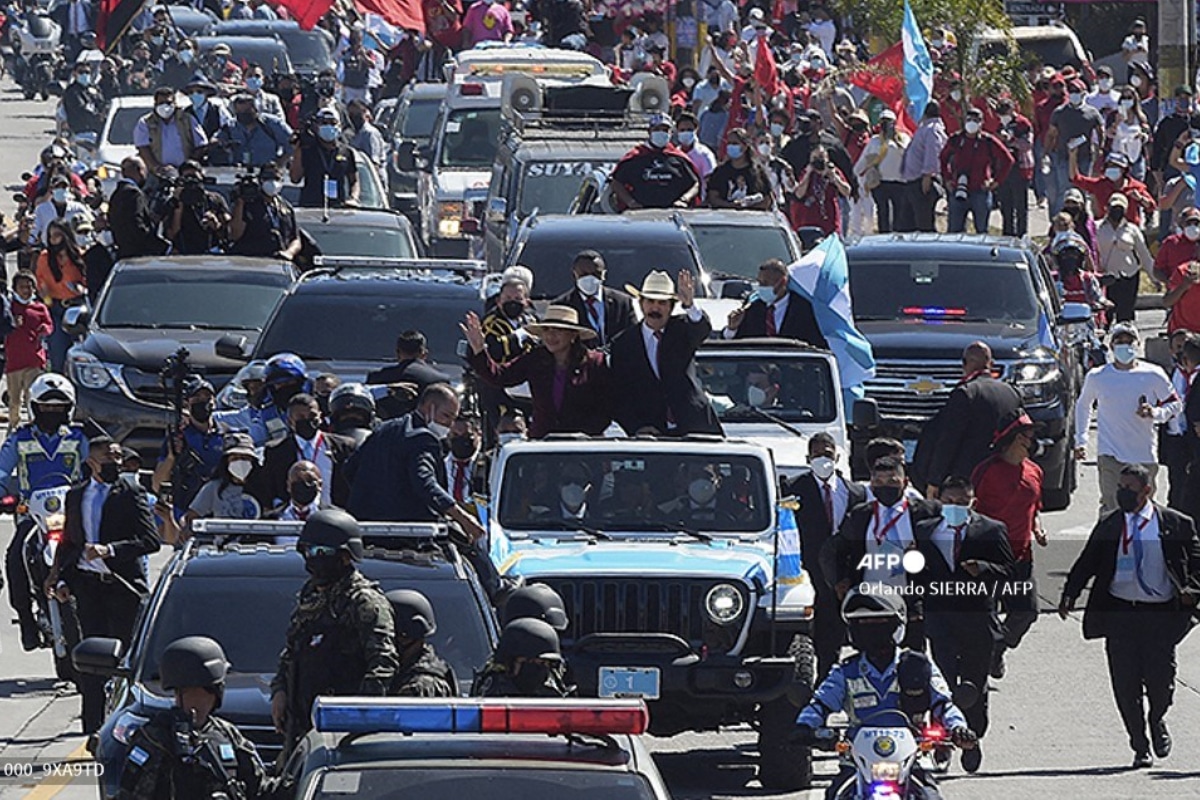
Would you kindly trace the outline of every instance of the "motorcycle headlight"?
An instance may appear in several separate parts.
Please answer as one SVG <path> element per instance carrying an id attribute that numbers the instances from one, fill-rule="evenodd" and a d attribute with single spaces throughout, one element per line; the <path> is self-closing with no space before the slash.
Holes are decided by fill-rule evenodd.
<path id="1" fill-rule="evenodd" d="M 119 366 L 106 364 L 98 360 L 95 356 L 88 352 L 74 347 L 69 352 L 68 357 L 71 376 L 76 383 L 84 388 L 92 390 L 103 390 L 116 380 L 116 375 L 114 371 L 119 370 Z"/>
<path id="2" fill-rule="evenodd" d="M 729 584 L 718 584 L 710 589 L 705 598 L 705 609 L 710 618 L 718 624 L 728 624 L 738 619 L 744 611 L 745 601 L 737 588 Z"/>
<path id="3" fill-rule="evenodd" d="M 127 710 L 122 712 L 114 724 L 112 731 L 113 737 L 123 744 L 128 745 L 134 733 L 148 722 L 148 718 Z"/>
<path id="4" fill-rule="evenodd" d="M 881 761 L 871 765 L 871 775 L 872 781 L 882 781 L 895 782 L 899 780 L 901 771 L 900 764 L 896 762 Z"/>

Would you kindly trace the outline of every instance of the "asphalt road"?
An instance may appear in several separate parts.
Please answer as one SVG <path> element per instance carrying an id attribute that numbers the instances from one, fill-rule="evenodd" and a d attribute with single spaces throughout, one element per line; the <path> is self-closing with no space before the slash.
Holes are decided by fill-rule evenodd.
<path id="1" fill-rule="evenodd" d="M 967 776 L 956 765 L 942 783 L 944 797 L 970 799 L 1037 797 L 1126 800 L 1155 796 L 1200 797 L 1200 636 L 1191 636 L 1179 649 L 1180 670 L 1174 708 L 1169 716 L 1176 752 L 1149 771 L 1128 771 L 1131 759 L 1110 692 L 1101 644 L 1082 640 L 1079 614 L 1064 623 L 1050 613 L 1065 574 L 1089 530 L 1097 508 L 1096 473 L 1091 462 L 1082 468 L 1080 492 L 1069 510 L 1047 515 L 1046 524 L 1053 540 L 1049 548 L 1037 551 L 1037 577 L 1043 615 L 1020 649 L 1010 654 L 1007 676 L 992 688 L 992 728 L 984 743 L 984 764 L 979 774 Z M 15 626 L 0 625 L 0 798 L 77 800 L 96 797 L 94 779 L 58 776 L 25 781 L 3 777 L 16 766 L 33 766 L 38 779 L 47 767 L 85 758 L 79 724 L 79 698 L 55 685 L 48 652 L 22 653 Z M 757 785 L 753 760 L 754 734 L 743 726 L 714 733 L 682 735 L 649 743 L 676 798 L 771 797 Z M 0 172 L 6 185 L 0 206 L 9 211 L 19 174 L 34 165 L 53 128 L 51 103 L 24 102 L 7 81 L 0 83 Z M 0 521 L 0 546 L 6 547 L 12 535 L 11 520 Z M 821 798 L 825 780 L 814 789 L 786 796 L 810 799 Z M 818 777 L 835 772 L 832 759 L 818 761 Z M 1045 215 L 1035 211 L 1032 228 L 1040 232 L 1045 227 Z M 1148 316 L 1139 322 L 1149 331 L 1162 317 Z M 161 553 L 153 562 L 160 567 L 166 557 Z"/>

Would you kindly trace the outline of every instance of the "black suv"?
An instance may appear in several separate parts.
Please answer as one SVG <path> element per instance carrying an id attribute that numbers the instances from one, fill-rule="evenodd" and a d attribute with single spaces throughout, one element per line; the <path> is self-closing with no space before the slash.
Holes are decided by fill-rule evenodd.
<path id="1" fill-rule="evenodd" d="M 105 766 L 101 787 L 103 797 L 115 797 L 120 783 L 120 771 L 130 737 L 155 711 L 171 706 L 171 697 L 159 685 L 158 658 L 167 644 L 183 636 L 202 635 L 220 641 L 231 664 L 221 714 L 254 742 L 266 761 L 277 757 L 282 742 L 271 722 L 269 684 L 274 674 L 297 593 L 307 577 L 303 560 L 292 545 L 267 544 L 279 536 L 298 536 L 301 523 L 218 520 L 200 520 L 195 537 L 169 561 L 142 610 L 129 651 L 122 654 L 117 640 L 87 638 L 75 651 L 75 664 L 83 671 L 110 675 L 107 720 L 90 744 L 96 759 Z M 386 591 L 399 588 L 416 589 L 428 597 L 436 610 L 439 626 L 431 641 L 454 670 L 462 693 L 468 693 L 474 672 L 487 660 L 496 641 L 497 627 L 493 612 L 471 566 L 462 561 L 445 535 L 444 525 L 363 523 L 366 554 L 359 569 Z M 221 546 L 214 542 L 223 537 L 240 539 L 241 543 Z"/>
<path id="2" fill-rule="evenodd" d="M 1075 351 L 1064 339 L 1060 321 L 1061 305 L 1048 268 L 1040 252 L 1015 239 L 1001 237 L 927 234 L 891 234 L 865 237 L 847 248 L 850 284 L 856 325 L 871 343 L 877 364 L 875 378 L 866 384 L 866 395 L 878 401 L 883 433 L 904 441 L 910 459 L 923 426 L 942 406 L 962 376 L 961 353 L 974 340 L 989 344 L 1001 377 L 1016 386 L 1037 429 L 1044 451 L 1037 460 L 1045 473 L 1043 504 L 1050 510 L 1066 508 L 1076 481 L 1072 441 L 1074 403 L 1079 389 Z"/>

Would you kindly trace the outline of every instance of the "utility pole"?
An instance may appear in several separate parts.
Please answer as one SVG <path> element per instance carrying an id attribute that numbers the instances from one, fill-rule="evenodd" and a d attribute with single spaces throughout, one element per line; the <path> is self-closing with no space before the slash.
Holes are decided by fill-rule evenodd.
<path id="1" fill-rule="evenodd" d="M 1189 57 L 1190 48 L 1195 37 L 1195 0 L 1158 0 L 1158 49 L 1157 53 L 1159 98 L 1172 98 L 1175 87 L 1182 85 L 1192 86 L 1194 76 Z"/>

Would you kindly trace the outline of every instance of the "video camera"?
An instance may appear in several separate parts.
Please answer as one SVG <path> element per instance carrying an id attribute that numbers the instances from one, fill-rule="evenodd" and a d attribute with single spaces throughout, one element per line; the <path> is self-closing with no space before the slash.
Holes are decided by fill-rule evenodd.
<path id="1" fill-rule="evenodd" d="M 233 194 L 235 198 L 239 198 L 246 202 L 254 201 L 261 198 L 262 194 L 262 189 L 260 180 L 256 175 L 249 173 L 245 173 L 237 176 Z"/>

